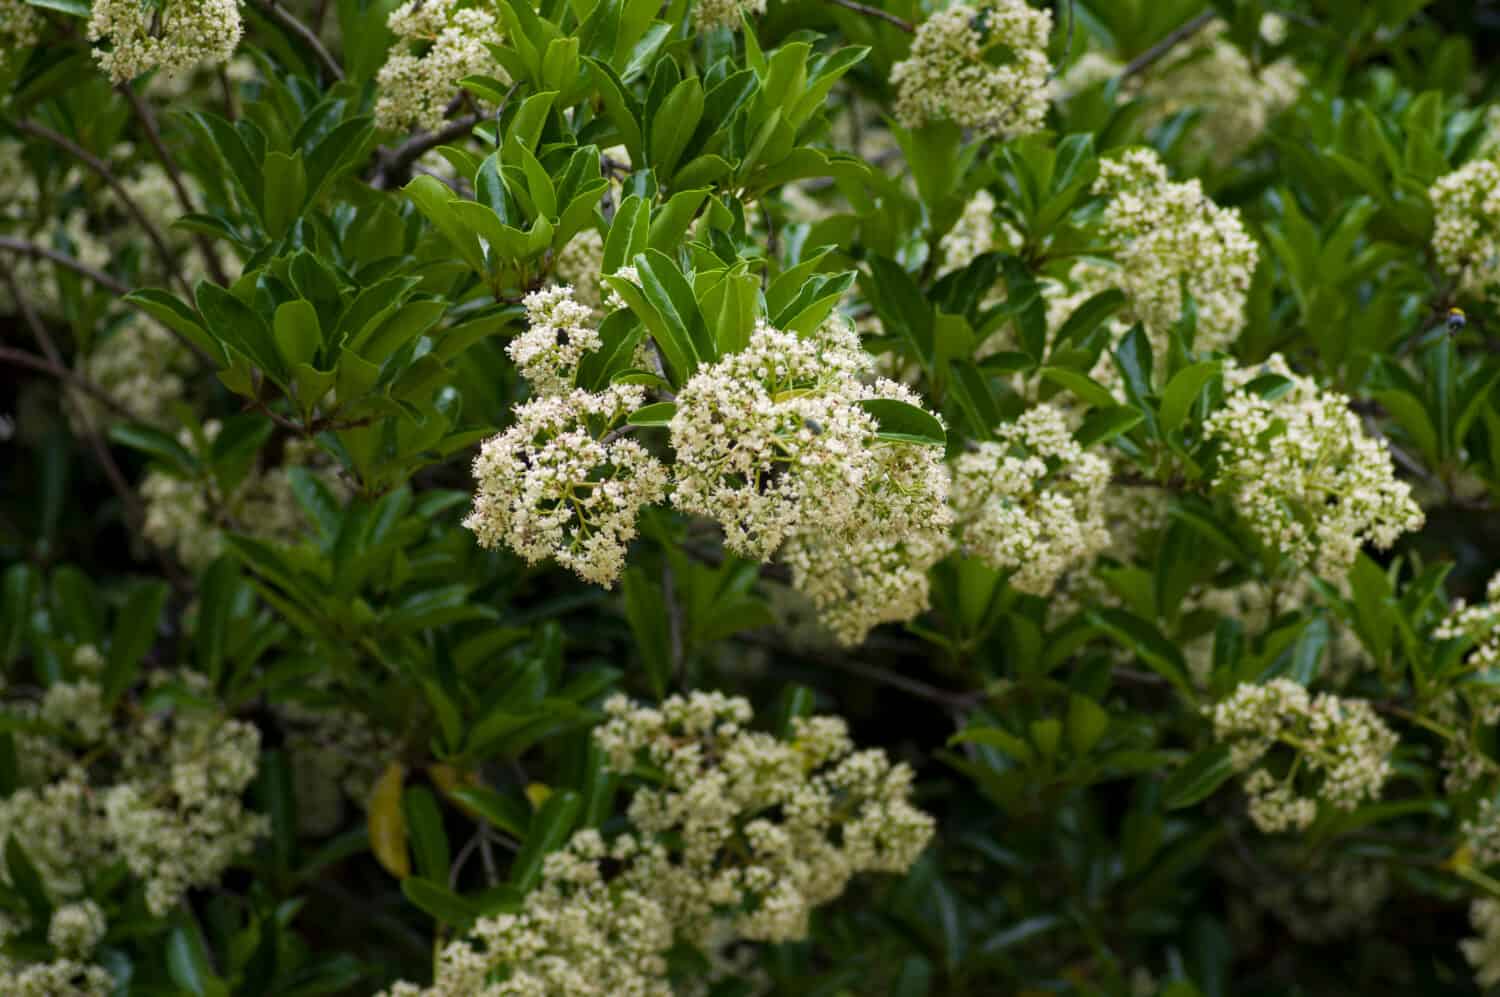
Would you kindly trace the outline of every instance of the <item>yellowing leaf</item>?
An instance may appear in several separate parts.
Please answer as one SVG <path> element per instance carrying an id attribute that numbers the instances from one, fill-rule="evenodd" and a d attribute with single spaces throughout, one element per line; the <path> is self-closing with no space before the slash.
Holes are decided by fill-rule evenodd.
<path id="1" fill-rule="evenodd" d="M 468 816 L 476 820 L 482 819 L 482 815 L 454 796 L 454 791 L 465 787 L 481 785 L 478 774 L 471 770 L 464 770 L 445 763 L 436 763 L 428 767 L 427 772 L 432 781 L 439 789 L 447 800 L 455 805 Z"/>
<path id="2" fill-rule="evenodd" d="M 410 859 L 407 847 L 407 835 L 403 810 L 401 805 L 404 779 L 404 766 L 394 760 L 386 768 L 373 787 L 369 800 L 368 813 L 368 828 L 372 851 L 382 866 L 395 877 L 403 879 L 410 875 Z"/>
<path id="3" fill-rule="evenodd" d="M 538 783 L 531 783 L 526 788 L 525 792 L 528 799 L 534 808 L 539 809 L 546 801 L 551 794 L 551 789 L 544 784 Z"/>

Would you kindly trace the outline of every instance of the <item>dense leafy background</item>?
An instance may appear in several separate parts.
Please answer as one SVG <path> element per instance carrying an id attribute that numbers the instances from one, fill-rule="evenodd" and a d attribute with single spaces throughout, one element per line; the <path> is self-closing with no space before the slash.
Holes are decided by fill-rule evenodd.
<path id="1" fill-rule="evenodd" d="M 410 135 L 376 127 L 373 114 L 389 2 L 288 6 L 321 35 L 342 79 L 268 6 L 246 5 L 247 37 L 232 73 L 206 70 L 170 99 L 111 85 L 91 64 L 78 3 L 40 2 L 45 40 L 7 64 L 6 169 L 35 177 L 37 206 L 3 216 L 0 404 L 9 438 L 0 457 L 0 654 L 10 691 L 56 682 L 78 644 L 107 648 L 121 690 L 145 667 L 182 666 L 204 674 L 227 711 L 260 727 L 264 757 L 249 801 L 272 825 L 256 853 L 165 918 L 124 917 L 110 943 L 122 993 L 361 994 L 429 973 L 434 943 L 514 899 L 543 845 L 616 812 L 622 798 L 587 741 L 602 695 L 713 688 L 746 694 L 768 719 L 813 709 L 847 717 L 857 740 L 915 766 L 919 803 L 938 819 L 938 839 L 906 878 L 862 881 L 818 917 L 809 941 L 769 948 L 759 960 L 782 994 L 1234 993 L 1477 992 L 1457 942 L 1470 934 L 1468 902 L 1500 887 L 1461 856 L 1459 827 L 1496 784 L 1445 790 L 1439 737 L 1409 723 L 1384 800 L 1282 837 L 1255 831 L 1200 709 L 1242 681 L 1286 674 L 1417 712 L 1456 652 L 1429 636 L 1452 598 L 1478 599 L 1500 561 L 1500 441 L 1494 301 L 1458 293 L 1430 251 L 1433 181 L 1484 152 L 1500 13 L 1491 3 L 1345 0 L 1294 3 L 1092 0 L 1058 4 L 1051 57 L 1065 69 L 1089 51 L 1127 62 L 1211 9 L 1252 59 L 1293 58 L 1308 80 L 1295 102 L 1227 163 L 1194 142 L 1216 109 L 1188 109 L 1157 120 L 1111 78 L 1052 106 L 1047 133 L 1002 143 L 930 125 L 870 162 L 850 134 L 889 131 L 890 70 L 910 41 L 900 26 L 829 2 L 774 0 L 750 32 L 696 31 L 682 4 L 520 2 L 507 7 L 509 85 L 474 78 L 467 91 L 500 114 L 449 135 L 462 198 L 414 166 Z M 629 260 L 661 274 L 632 306 L 667 357 L 671 382 L 745 333 L 759 289 L 775 324 L 816 323 L 835 305 L 864 320 L 869 348 L 914 372 L 955 453 L 1021 408 L 1011 376 L 1062 369 L 1032 383 L 1081 395 L 1099 440 L 1138 456 L 1139 476 L 1169 491 L 1178 515 L 1132 561 L 1100 567 L 1112 598 L 1062 613 L 959 554 L 934 568 L 932 612 L 841 650 L 787 592 L 785 572 L 726 555 L 713 528 L 662 509 L 646 513 L 622 585 L 607 591 L 477 545 L 463 527 L 472 454 L 526 393 L 504 348 L 520 327 L 520 299 L 584 225 L 600 227 L 607 267 Z M 1099 399 L 1027 303 L 1093 239 L 1100 203 L 1087 192 L 1100 156 L 1142 142 L 1244 219 L 1261 251 L 1236 356 L 1252 364 L 1279 350 L 1325 388 L 1342 392 L 1399 448 L 1428 524 L 1342 578 L 1304 585 L 1269 618 L 1240 623 L 1185 598 L 1277 571 L 1190 470 L 1203 415 L 1223 396 L 1213 372 L 1120 350 L 1128 397 Z M 133 312 L 181 336 L 181 398 L 151 418 L 76 417 L 69 376 Z M 351 714 L 379 737 L 356 752 L 370 779 L 313 834 L 299 833 L 298 767 L 312 764 L 298 731 Z M 198 563 L 144 539 L 141 481 L 152 472 L 189 483 L 224 518 L 221 548 Z M 169 263 L 80 150 L 123 177 L 155 158 L 155 130 L 200 199 L 191 215 L 167 205 Z M 939 242 L 982 187 L 1025 240 L 939 280 Z M 245 477 L 278 471 L 299 514 L 281 531 L 220 503 Z M 1331 869 L 1387 889 L 1341 929 L 1315 939 L 1288 924 L 1354 905 L 1348 890 L 1319 895 Z M 41 258 L 79 253 L 63 222 L 78 215 L 104 245 L 98 281 Z M 1208 688 L 1187 688 L 1183 649 L 1216 640 Z M 1011 323 L 1029 351 L 981 361 L 978 343 Z M 1257 31 L 1268 10 L 1288 18 L 1287 39 L 1270 53 Z M 24 857 L 10 863 L 0 901 L 24 902 Z M 784 194 L 793 181 L 828 210 L 808 219 Z M 582 375 L 600 386 L 629 361 L 625 351 Z M 1073 328 L 1080 343 L 1101 327 L 1107 302 Z M 313 468 L 287 458 L 310 440 L 322 449 Z M 890 0 L 885 11 L 920 23 L 914 0 Z M 600 160 L 599 150 L 624 145 L 632 167 Z M 1469 322 L 1451 335 L 1443 317 L 1458 305 Z"/>

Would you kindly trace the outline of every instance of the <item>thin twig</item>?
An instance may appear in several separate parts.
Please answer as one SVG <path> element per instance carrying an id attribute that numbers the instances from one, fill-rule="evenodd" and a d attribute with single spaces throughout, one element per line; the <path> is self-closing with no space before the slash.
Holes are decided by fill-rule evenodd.
<path id="1" fill-rule="evenodd" d="M 120 89 L 130 103 L 173 188 L 179 203 L 185 214 L 193 213 L 197 209 L 182 179 L 180 168 L 164 144 L 154 113 L 148 103 L 143 99 L 128 82 L 120 85 Z M 230 282 L 214 248 L 206 235 L 195 231 L 194 237 L 212 278 L 218 284 L 227 286 Z"/>
<path id="2" fill-rule="evenodd" d="M 855 12 L 883 20 L 908 33 L 914 33 L 916 29 L 912 23 L 890 12 L 852 0 L 828 0 L 826 1 Z"/>
<path id="3" fill-rule="evenodd" d="M 186 293 L 192 294 L 179 268 L 177 256 L 107 163 L 66 136 L 40 123 L 24 118 L 11 124 L 19 132 L 43 139 L 55 145 L 83 163 L 100 176 L 117 196 L 125 209 L 140 226 L 161 257 L 171 276 Z"/>
<path id="4" fill-rule="evenodd" d="M 122 503 L 128 524 L 135 535 L 141 535 L 145 517 L 145 509 L 138 496 L 131 487 L 102 436 L 96 428 L 88 410 L 79 405 L 77 412 L 85 437 L 108 481 Z M 8 291 L 46 358 L 54 367 L 65 368 L 61 353 L 46 326 L 18 285 L 11 267 L 7 264 L 1 269 Z M 189 591 L 191 584 L 171 558 L 154 545 L 148 544 L 166 576 L 178 591 Z"/>
<path id="5" fill-rule="evenodd" d="M 1209 10 L 1200 14 L 1181 25 L 1127 64 L 1117 77 L 1118 81 L 1124 81 L 1142 72 L 1160 60 L 1176 46 L 1198 32 L 1217 16 L 1215 11 Z"/>
<path id="6" fill-rule="evenodd" d="M 136 417 L 124 405 L 96 383 L 85 376 L 65 366 L 60 365 L 45 357 L 22 350 L 0 346 L 0 361 L 51 375 L 90 396 L 117 415 L 133 421 Z"/>
<path id="7" fill-rule="evenodd" d="M 0 235 L 0 250 L 48 260 L 87 278 L 119 296 L 123 302 L 156 321 L 155 317 L 126 299 L 132 289 L 119 280 L 68 255 L 33 242 Z M 163 325 L 166 330 L 202 363 L 215 370 L 219 365 L 197 345 L 169 326 Z"/>
<path id="8" fill-rule="evenodd" d="M 431 149 L 468 135 L 481 120 L 481 115 L 471 114 L 449 122 L 438 131 L 419 133 L 393 149 L 383 150 L 378 159 L 378 167 L 370 185 L 378 189 L 386 189 L 403 183 L 410 171 L 410 165 Z"/>
<path id="9" fill-rule="evenodd" d="M 78 274 L 123 297 L 131 292 L 131 288 L 119 280 L 68 255 L 37 243 L 6 236 L 0 236 L 0 249 L 19 254 L 48 260 Z"/>
<path id="10" fill-rule="evenodd" d="M 294 15 L 273 0 L 258 0 L 258 5 L 276 23 L 294 35 L 311 49 L 328 74 L 336 81 L 341 81 L 345 78 L 342 68 L 327 50 L 314 32 Z"/>

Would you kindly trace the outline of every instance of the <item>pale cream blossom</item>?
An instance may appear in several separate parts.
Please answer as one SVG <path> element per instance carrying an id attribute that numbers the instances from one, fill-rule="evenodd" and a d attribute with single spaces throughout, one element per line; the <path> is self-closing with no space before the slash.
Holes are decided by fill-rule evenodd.
<path id="1" fill-rule="evenodd" d="M 1472 161 L 1438 179 L 1429 192 L 1435 212 L 1432 245 L 1439 269 L 1457 280 L 1461 290 L 1480 298 L 1494 295 L 1500 282 L 1500 160 L 1488 158 Z"/>
<path id="2" fill-rule="evenodd" d="M 535 398 L 516 408 L 514 426 L 485 442 L 473 466 L 477 487 L 473 508 L 464 522 L 483 547 L 507 546 L 532 564 L 550 557 L 588 581 L 608 587 L 619 577 L 641 508 L 663 501 L 668 491 L 668 475 L 664 465 L 638 442 L 611 432 L 645 400 L 644 388 L 616 384 L 596 395 L 577 388 L 565 394 Z"/>
<path id="3" fill-rule="evenodd" d="M 912 129 L 934 120 L 946 119 L 991 137 L 1008 138 L 1040 130 L 1049 104 L 1047 87 L 1051 66 L 1046 53 L 1052 26 L 1052 13 L 1029 6 L 1024 0 L 990 0 L 973 5 L 958 3 L 936 13 L 918 26 L 908 57 L 892 67 L 891 82 L 897 93 L 895 113 L 902 125 Z"/>
<path id="4" fill-rule="evenodd" d="M 231 58 L 243 32 L 237 0 L 165 0 L 159 6 L 139 3 L 135 0 L 95 0 L 87 28 L 89 41 L 107 43 L 107 47 L 95 47 L 94 58 L 117 85 L 156 69 L 167 75 L 179 75 L 204 64 L 222 64 Z"/>
<path id="5" fill-rule="evenodd" d="M 1269 549 L 1332 580 L 1344 576 L 1365 542 L 1385 550 L 1403 533 L 1420 529 L 1425 519 L 1407 484 L 1396 479 L 1385 443 L 1366 434 L 1344 395 L 1321 390 L 1313 380 L 1293 374 L 1279 354 L 1256 368 L 1230 368 L 1225 372 L 1229 398 L 1205 423 L 1206 434 L 1224 444 L 1213 486 L 1227 494 L 1250 528 Z M 1246 389 L 1245 385 L 1265 373 L 1290 379 L 1290 389 L 1272 400 Z"/>
<path id="6" fill-rule="evenodd" d="M 905 872 L 930 840 L 934 822 L 909 802 L 912 771 L 876 750 L 855 750 L 843 721 L 836 717 L 797 718 L 785 739 L 750 729 L 753 713 L 747 701 L 701 690 L 649 708 L 616 696 L 605 705 L 608 721 L 594 732 L 613 772 L 629 777 L 642 765 L 659 774 L 633 793 L 624 830 L 609 840 L 592 827 L 578 831 L 564 848 L 545 857 L 540 885 L 528 894 L 519 912 L 479 919 L 470 937 L 449 944 L 439 955 L 432 989 L 400 983 L 386 997 L 544 997 L 548 995 L 673 997 L 665 954 L 675 946 L 695 946 L 713 963 L 725 964 L 721 951 L 741 941 L 795 941 L 807 937 L 811 912 L 839 897 L 853 877 L 864 872 Z M 502 981 L 490 976 L 499 965 L 507 970 Z"/>
<path id="7" fill-rule="evenodd" d="M 484 6 L 466 6 L 462 0 L 407 0 L 390 14 L 387 23 L 396 40 L 376 79 L 379 95 L 375 108 L 377 123 L 384 128 L 401 129 L 414 126 L 434 131 L 441 127 L 448 103 L 458 91 L 459 81 L 471 75 L 485 75 L 509 79 L 485 46 L 503 41 L 502 27 L 495 13 Z"/>
<path id="8" fill-rule="evenodd" d="M 1229 745 L 1232 764 L 1238 772 L 1248 772 L 1242 784 L 1249 799 L 1249 815 L 1258 828 L 1267 833 L 1308 827 L 1317 816 L 1320 801 L 1342 810 L 1352 810 L 1362 802 L 1376 800 L 1393 771 L 1390 760 L 1398 739 L 1366 701 L 1324 693 L 1313 696 L 1303 685 L 1280 677 L 1263 684 L 1243 683 L 1228 697 L 1210 709 L 1216 738 Z M 1269 765 L 1273 751 L 1291 758 L 1283 775 L 1274 773 Z"/>
<path id="9" fill-rule="evenodd" d="M 1156 152 L 1140 147 L 1101 161 L 1094 192 L 1109 197 L 1101 221 L 1103 233 L 1114 245 L 1117 268 L 1112 281 L 1127 295 L 1133 316 L 1148 328 L 1156 355 L 1165 355 L 1166 337 L 1182 316 L 1184 287 L 1193 296 L 1197 317 L 1193 347 L 1198 350 L 1227 350 L 1244 328 L 1248 293 L 1258 259 L 1257 245 L 1245 228 L 1237 210 L 1219 207 L 1203 193 L 1200 181 L 1172 182 Z"/>
<path id="10" fill-rule="evenodd" d="M 1045 596 L 1065 572 L 1092 559 L 1111 543 L 1101 501 L 1110 477 L 1108 461 L 1084 451 L 1072 436 L 1062 409 L 1044 403 L 1028 409 L 1014 421 L 995 427 L 995 440 L 982 442 L 955 461 L 953 500 L 963 546 L 969 554 L 998 569 L 1009 571 L 1011 584 L 1020 591 Z"/>

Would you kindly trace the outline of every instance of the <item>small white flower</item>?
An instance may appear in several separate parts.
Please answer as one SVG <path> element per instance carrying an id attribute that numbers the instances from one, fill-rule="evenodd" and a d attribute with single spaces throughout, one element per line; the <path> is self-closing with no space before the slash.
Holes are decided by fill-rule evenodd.
<path id="1" fill-rule="evenodd" d="M 988 0 L 975 5 L 957 4 L 934 14 L 918 27 L 908 57 L 893 67 L 890 80 L 897 92 L 896 115 L 903 126 L 914 129 L 932 120 L 946 119 L 993 137 L 1008 138 L 1040 130 L 1048 107 L 1047 83 L 1051 69 L 1046 50 L 1052 26 L 1051 12 L 1030 7 L 1024 0 Z M 1003 50 L 1005 58 L 991 58 Z"/>

